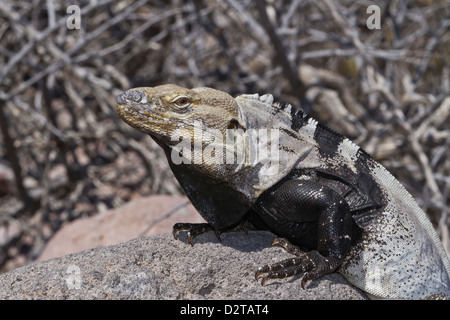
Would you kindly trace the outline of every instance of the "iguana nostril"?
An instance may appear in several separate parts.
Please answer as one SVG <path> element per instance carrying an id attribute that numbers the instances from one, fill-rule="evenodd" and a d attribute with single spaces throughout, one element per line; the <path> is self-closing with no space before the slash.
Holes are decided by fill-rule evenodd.
<path id="1" fill-rule="evenodd" d="M 127 100 L 126 101 L 127 96 L 127 92 L 125 92 L 121 94 L 117 97 L 117 103 L 120 104 L 126 104 Z"/>

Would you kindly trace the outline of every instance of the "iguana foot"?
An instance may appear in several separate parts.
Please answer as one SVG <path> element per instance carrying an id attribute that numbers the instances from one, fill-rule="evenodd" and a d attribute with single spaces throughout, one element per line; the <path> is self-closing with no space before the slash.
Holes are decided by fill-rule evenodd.
<path id="1" fill-rule="evenodd" d="M 205 232 L 213 230 L 215 233 L 219 241 L 221 241 L 220 236 L 221 232 L 218 230 L 213 228 L 210 224 L 206 223 L 176 223 L 173 227 L 173 229 L 172 233 L 175 239 L 177 239 L 178 232 L 187 230 L 188 232 L 189 242 L 192 247 L 193 243 L 193 240 L 196 236 Z"/>
<path id="2" fill-rule="evenodd" d="M 287 239 L 281 238 L 274 239 L 273 245 L 281 245 L 288 252 L 296 255 L 296 257 L 273 264 L 260 267 L 255 274 L 255 279 L 258 280 L 262 276 L 261 284 L 264 285 L 269 279 L 280 279 L 296 275 L 302 272 L 301 281 L 301 285 L 304 290 L 307 281 L 313 281 L 325 275 L 334 272 L 341 264 L 343 260 L 338 257 L 325 257 L 315 250 L 307 252 L 302 251 L 296 246 L 290 243 Z"/>

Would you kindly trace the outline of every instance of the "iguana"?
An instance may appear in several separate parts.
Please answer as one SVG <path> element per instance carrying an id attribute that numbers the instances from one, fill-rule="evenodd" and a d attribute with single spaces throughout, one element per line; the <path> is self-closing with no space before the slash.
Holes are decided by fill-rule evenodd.
<path id="1" fill-rule="evenodd" d="M 319 123 L 300 109 L 287 103 L 275 102 L 272 94 L 243 94 L 234 98 L 227 93 L 210 88 L 188 89 L 170 84 L 161 86 L 134 88 L 119 95 L 117 99 L 116 112 L 127 124 L 151 136 L 164 150 L 172 171 L 188 197 L 207 223 L 174 225 L 174 236 L 181 230 L 188 230 L 191 242 L 196 235 L 209 230 L 215 231 L 217 235 L 232 228 L 249 223 L 257 228 L 269 230 L 280 237 L 274 241 L 296 257 L 260 267 L 255 275 L 263 284 L 268 280 L 301 274 L 301 287 L 326 274 L 338 271 L 351 283 L 372 297 L 383 298 L 421 299 L 436 295 L 450 298 L 450 264 L 445 251 L 431 223 L 410 194 L 384 167 L 375 161 L 361 148 L 348 139 Z"/>

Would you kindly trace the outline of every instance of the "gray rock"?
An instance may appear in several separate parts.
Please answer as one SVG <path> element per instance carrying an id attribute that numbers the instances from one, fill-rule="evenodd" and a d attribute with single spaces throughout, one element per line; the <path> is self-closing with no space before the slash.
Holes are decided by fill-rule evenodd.
<path id="1" fill-rule="evenodd" d="M 212 232 L 197 236 L 192 247 L 188 244 L 185 232 L 180 233 L 180 240 L 174 240 L 170 233 L 143 238 L 138 238 L 121 244 L 91 249 L 57 258 L 39 262 L 0 275 L 0 299 L 239 299 L 366 299 L 365 295 L 359 290 L 350 285 L 340 274 L 335 273 L 313 282 L 308 283 L 305 290 L 301 289 L 299 276 L 287 279 L 272 281 L 263 286 L 255 280 L 254 274 L 258 267 L 269 263 L 273 263 L 292 256 L 279 247 L 270 247 L 274 235 L 268 232 L 260 232 L 250 231 L 247 235 L 242 232 L 233 232 L 222 234 L 222 242 L 218 241 Z"/>

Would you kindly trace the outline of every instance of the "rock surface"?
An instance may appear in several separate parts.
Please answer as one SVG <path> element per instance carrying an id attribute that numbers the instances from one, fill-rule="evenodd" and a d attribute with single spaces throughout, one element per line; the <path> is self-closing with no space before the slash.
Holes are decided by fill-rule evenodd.
<path id="1" fill-rule="evenodd" d="M 263 286 L 254 279 L 254 273 L 259 266 L 292 257 L 281 248 L 271 246 L 274 235 L 268 232 L 250 231 L 247 235 L 242 232 L 233 232 L 222 234 L 222 242 L 218 241 L 212 231 L 195 237 L 193 248 L 188 244 L 186 232 L 180 232 L 180 240 L 175 240 L 170 233 L 134 239 L 121 244 L 91 249 L 61 257 L 35 263 L 0 275 L 0 299 L 239 299 L 366 299 L 365 295 L 359 290 L 350 285 L 339 273 L 332 274 L 307 284 L 306 290 L 301 289 L 299 276 L 273 281 Z"/>

